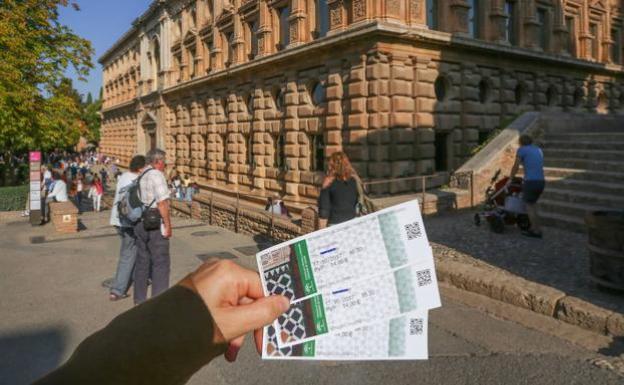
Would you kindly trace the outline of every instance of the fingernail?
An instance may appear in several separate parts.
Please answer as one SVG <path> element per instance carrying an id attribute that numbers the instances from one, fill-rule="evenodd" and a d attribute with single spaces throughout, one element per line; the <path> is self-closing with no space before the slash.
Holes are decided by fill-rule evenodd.
<path id="1" fill-rule="evenodd" d="M 229 362 L 235 362 L 238 353 L 240 349 L 240 348 L 234 345 L 230 344 L 227 350 L 224 355 L 225 359 Z"/>
<path id="2" fill-rule="evenodd" d="M 282 296 L 282 300 L 280 306 L 281 304 L 282 312 L 286 312 L 290 307 L 290 302 L 288 299 L 288 298 Z"/>

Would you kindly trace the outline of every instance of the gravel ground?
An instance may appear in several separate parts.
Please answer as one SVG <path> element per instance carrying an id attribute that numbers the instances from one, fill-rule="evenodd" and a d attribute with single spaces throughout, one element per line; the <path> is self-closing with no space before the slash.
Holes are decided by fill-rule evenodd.
<path id="1" fill-rule="evenodd" d="M 504 234 L 496 234 L 490 231 L 487 225 L 478 227 L 473 224 L 474 211 L 447 213 L 425 218 L 427 233 L 437 258 L 452 258 L 458 261 L 478 265 L 492 265 L 534 282 L 550 286 L 566 293 L 607 309 L 624 313 L 624 292 L 608 291 L 599 288 L 589 279 L 589 260 L 586 235 L 549 227 L 544 228 L 544 238 L 540 240 L 522 236 L 515 226 L 506 226 Z"/>

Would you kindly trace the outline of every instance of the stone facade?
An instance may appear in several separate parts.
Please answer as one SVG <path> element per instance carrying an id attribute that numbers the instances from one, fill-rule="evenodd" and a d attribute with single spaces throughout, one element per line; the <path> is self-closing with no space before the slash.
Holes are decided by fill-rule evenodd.
<path id="1" fill-rule="evenodd" d="M 459 167 L 490 132 L 524 111 L 581 111 L 603 113 L 624 113 L 622 1 L 604 0 L 445 0 L 219 0 L 173 1 L 158 0 L 136 21 L 133 26 L 100 60 L 104 67 L 104 99 L 101 150 L 127 163 L 132 155 L 156 146 L 166 149 L 170 162 L 181 172 L 193 174 L 201 184 L 215 189 L 246 191 L 260 196 L 270 193 L 286 194 L 292 201 L 311 202 L 317 195 L 325 157 L 340 149 L 348 153 L 362 178 L 370 180 L 449 172 Z"/>

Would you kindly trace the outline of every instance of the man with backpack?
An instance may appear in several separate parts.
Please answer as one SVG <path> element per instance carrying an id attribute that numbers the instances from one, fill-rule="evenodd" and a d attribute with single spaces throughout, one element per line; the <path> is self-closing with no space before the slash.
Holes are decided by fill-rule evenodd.
<path id="1" fill-rule="evenodd" d="M 169 288 L 170 263 L 169 240 L 172 235 L 172 229 L 169 209 L 170 191 L 164 174 L 165 166 L 165 152 L 157 148 L 147 152 L 146 159 L 148 166 L 140 177 L 139 184 L 140 200 L 144 207 L 141 221 L 134 226 L 135 234 L 137 238 L 137 256 L 134 277 L 134 303 L 138 305 L 147 300 L 148 279 L 151 271 L 152 289 L 151 297 L 155 297 Z"/>
<path id="2" fill-rule="evenodd" d="M 128 219 L 126 214 L 120 215 L 119 205 L 123 200 L 127 199 L 128 189 L 138 177 L 141 173 L 145 166 L 146 160 L 143 155 L 138 155 L 133 157 L 130 163 L 130 171 L 124 173 L 118 178 L 114 201 L 112 206 L 110 224 L 116 228 L 121 240 L 120 254 L 115 276 L 111 285 L 109 299 L 115 301 L 128 297 L 127 293 L 130 283 L 136 260 L 136 239 L 133 228 L 134 224 Z"/>

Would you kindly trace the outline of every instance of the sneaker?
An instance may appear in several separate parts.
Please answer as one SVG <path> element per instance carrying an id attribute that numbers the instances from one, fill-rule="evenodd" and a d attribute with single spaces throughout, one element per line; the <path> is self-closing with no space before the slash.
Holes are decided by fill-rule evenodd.
<path id="1" fill-rule="evenodd" d="M 523 230 L 522 235 L 533 238 L 542 239 L 542 237 L 543 237 L 541 232 L 539 233 L 535 232 L 531 230 L 527 230 L 529 231 L 524 231 Z"/>

